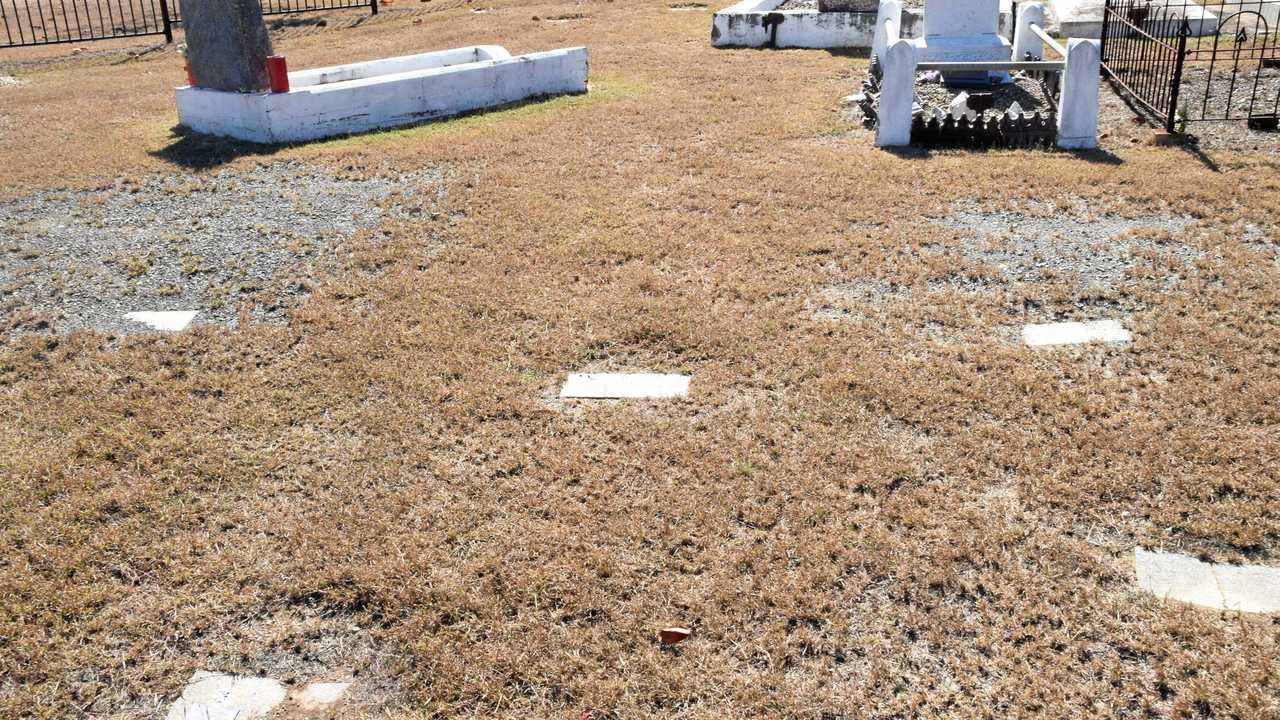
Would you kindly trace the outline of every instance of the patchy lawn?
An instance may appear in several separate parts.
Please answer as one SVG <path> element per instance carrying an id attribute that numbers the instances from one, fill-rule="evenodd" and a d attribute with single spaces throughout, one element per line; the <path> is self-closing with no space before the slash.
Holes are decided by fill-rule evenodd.
<path id="1" fill-rule="evenodd" d="M 593 93 L 405 130 L 290 148 L 258 148 L 171 134 L 180 60 L 167 50 L 115 65 L 108 55 L 54 62 L 0 55 L 0 70 L 26 82 L 0 89 L 0 197 L 11 203 L 134 195 L 144 209 L 166 188 L 288 171 L 345 182 L 394 178 L 404 187 L 378 192 L 375 224 L 329 238 L 275 277 L 306 276 L 285 303 L 246 294 L 234 323 L 220 316 L 179 334 L 126 335 L 71 323 L 57 290 L 4 304 L 0 399 L 0 717 L 161 718 L 195 669 L 269 675 L 293 682 L 354 679 L 344 718 L 789 717 L 1280 717 L 1280 624 L 1274 619 L 1165 603 L 1137 589 L 1132 561 L 1135 546 L 1176 550 L 1214 560 L 1280 565 L 1280 270 L 1278 157 L 1147 146 L 1128 130 L 1107 137 L 1100 152 L 881 152 L 837 104 L 864 76 L 866 60 L 819 51 L 712 50 L 706 12 L 669 12 L 668 2 L 433 2 L 353 26 L 289 31 L 276 42 L 295 68 L 483 42 L 522 52 L 583 43 L 590 48 Z M 575 403 L 555 398 L 565 374 L 585 369 L 691 373 L 687 400 Z M 1028 350 L 1018 343 L 1022 323 L 1117 318 L 1135 337 L 1130 345 Z M 39 267 L 40 224 L 0 217 L 3 262 Z M 164 276 L 183 258 L 181 231 L 125 277 Z M 683 644 L 660 646 L 656 631 L 675 624 L 694 631 Z M 277 235 L 237 224 L 246 246 Z M 91 223 L 94 208 L 74 206 L 65 215 Z M 152 301 L 148 282 L 135 282 L 133 299 Z"/>

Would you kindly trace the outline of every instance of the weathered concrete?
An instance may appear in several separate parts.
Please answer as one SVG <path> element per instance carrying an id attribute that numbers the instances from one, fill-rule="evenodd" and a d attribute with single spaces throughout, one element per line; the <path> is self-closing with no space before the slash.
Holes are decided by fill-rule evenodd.
<path id="1" fill-rule="evenodd" d="M 169 332 L 180 331 L 188 327 L 197 315 L 199 311 L 142 311 L 126 313 L 124 319 L 148 325 L 156 330 Z"/>
<path id="2" fill-rule="evenodd" d="M 1099 40 L 1073 38 L 1068 41 L 1066 62 L 1059 105 L 1057 146 L 1064 149 L 1092 149 L 1097 147 L 1099 107 L 1101 50 Z"/>
<path id="3" fill-rule="evenodd" d="M 1160 598 L 1179 601 L 1217 609 L 1254 613 L 1280 613 L 1280 569 L 1255 565 L 1242 566 L 1205 563 L 1191 557 L 1171 553 L 1149 552 L 1141 548 L 1135 548 L 1135 565 L 1139 586 Z"/>
<path id="4" fill-rule="evenodd" d="M 866 11 L 822 11 L 814 9 L 776 10 L 785 0 L 743 0 L 715 13 L 712 22 L 712 45 L 718 47 L 766 47 L 776 39 L 775 46 L 781 48 L 870 48 L 875 34 L 878 5 L 872 1 Z M 902 37 L 915 37 L 923 29 L 923 12 L 903 9 L 900 23 Z"/>
<path id="5" fill-rule="evenodd" d="M 188 682 L 180 699 L 170 707 L 166 720 L 254 720 L 265 717 L 285 699 L 286 693 L 284 687 L 277 681 L 269 678 L 241 676 L 201 671 L 196 671 Z"/>
<path id="6" fill-rule="evenodd" d="M 230 92 L 253 92 L 266 90 L 269 86 L 265 63 L 268 56 L 272 54 L 272 46 L 263 20 L 260 0 L 182 0 L 182 19 L 187 45 L 187 60 L 199 87 Z"/>
<path id="7" fill-rule="evenodd" d="M 1070 322 L 1034 325 L 1027 325 L 1023 327 L 1022 333 L 1025 344 L 1032 347 L 1071 344 L 1081 344 L 1098 342 L 1109 343 L 1123 343 L 1132 341 L 1130 333 L 1121 326 L 1119 322 L 1112 320 L 1087 322 Z"/>
<path id="8" fill-rule="evenodd" d="M 882 61 L 883 73 L 876 131 L 875 143 L 879 148 L 910 145 L 916 64 L 916 50 L 910 40 L 900 39 L 890 44 Z"/>
<path id="9" fill-rule="evenodd" d="M 1104 0 L 1052 0 L 1051 12 L 1056 22 L 1056 30 L 1059 37 L 1100 39 L 1104 9 Z M 1176 0 L 1170 3 L 1170 17 L 1183 17 L 1183 3 L 1186 2 L 1185 14 L 1193 36 L 1210 35 L 1217 31 L 1218 17 L 1190 0 Z M 1170 35 L 1176 32 L 1179 26 L 1178 22 L 1162 23 L 1151 22 L 1143 27 L 1162 35 Z M 1158 0 L 1150 6 L 1157 9 L 1164 5 Z"/>
<path id="10" fill-rule="evenodd" d="M 589 84 L 586 48 L 568 48 L 513 57 L 499 46 L 476 46 L 291 73 L 289 93 L 228 93 L 196 88 L 176 89 L 180 122 L 194 131 L 262 143 L 296 142 L 416 123 L 537 97 L 586 92 Z"/>
<path id="11" fill-rule="evenodd" d="M 609 399 L 672 398 L 687 395 L 690 378 L 685 375 L 638 373 L 592 373 L 588 374 L 570 374 L 560 393 L 560 398 Z"/>
<path id="12" fill-rule="evenodd" d="M 890 45 L 902 37 L 901 31 L 903 14 L 903 4 L 898 0 L 883 0 L 879 4 L 871 49 L 871 54 L 877 57 L 882 58 Z"/>

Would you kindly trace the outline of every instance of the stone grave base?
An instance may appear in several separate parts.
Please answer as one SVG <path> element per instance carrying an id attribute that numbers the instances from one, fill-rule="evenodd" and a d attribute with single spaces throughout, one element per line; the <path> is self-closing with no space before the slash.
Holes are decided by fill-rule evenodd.
<path id="1" fill-rule="evenodd" d="M 184 86 L 176 90 L 180 123 L 194 131 L 261 143 L 298 142 L 411 124 L 538 97 L 587 92 L 587 49 L 567 48 L 513 57 L 500 46 L 476 46 L 289 73 L 290 89 L 287 93 L 233 93 Z"/>
<path id="2" fill-rule="evenodd" d="M 865 11 L 820 12 L 817 2 L 813 7 L 777 10 L 788 0 L 744 0 L 713 14 L 712 45 L 718 47 L 840 48 L 871 48 L 877 13 L 875 8 Z M 923 28 L 923 11 L 907 9 L 903 13 L 902 36 L 915 37 Z"/>
<path id="3" fill-rule="evenodd" d="M 791 0 L 743 0 L 713 14 L 712 43 L 714 47 L 842 48 L 870 48 L 874 37 L 877 10 L 875 5 L 868 11 L 822 11 L 823 7 L 857 7 L 860 3 L 841 0 L 814 1 L 811 7 L 794 7 L 806 4 Z M 920 37 L 924 34 L 924 10 L 917 8 L 905 7 L 899 36 L 908 39 Z M 1001 0 L 999 19 L 1000 34 L 1012 37 L 1011 0 Z"/>
<path id="4" fill-rule="evenodd" d="M 1101 35 L 1103 16 L 1104 0 L 1053 0 L 1050 6 L 1052 14 L 1056 20 L 1057 33 L 1063 38 L 1079 38 L 1098 39 Z M 1193 36 L 1210 35 L 1217 31 L 1219 19 L 1215 14 L 1194 3 L 1187 3 L 1185 13 Z M 1177 30 L 1178 22 L 1159 24 L 1153 22 L 1145 25 L 1145 29 L 1157 35 L 1167 35 Z M 1183 0 L 1179 0 L 1169 6 L 1176 9 L 1169 17 L 1183 15 Z M 1154 9 L 1161 8 L 1165 4 L 1157 0 L 1150 5 Z"/>

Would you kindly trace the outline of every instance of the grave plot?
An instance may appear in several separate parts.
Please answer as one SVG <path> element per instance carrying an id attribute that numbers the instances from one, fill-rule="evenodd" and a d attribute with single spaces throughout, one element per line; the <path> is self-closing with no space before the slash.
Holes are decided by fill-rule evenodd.
<path id="1" fill-rule="evenodd" d="M 330 170 L 291 162 L 267 165 L 245 172 L 224 171 L 207 177 L 155 177 L 84 191 L 44 192 L 0 204 L 0 318 L 0 336 L 11 337 L 24 331 L 94 329 L 118 334 L 181 329 L 192 323 L 234 324 L 243 304 L 254 321 L 279 321 L 285 308 L 308 290 L 310 264 L 327 255 L 357 233 L 371 229 L 384 219 L 432 208 L 441 190 L 440 175 L 430 172 L 383 177 L 339 178 Z"/>
<path id="2" fill-rule="evenodd" d="M 190 86 L 176 89 L 179 122 L 197 132 L 262 143 L 298 142 L 412 124 L 523 101 L 527 98 L 587 92 L 587 49 L 569 48 L 514 57 L 499 46 L 475 46 L 288 73 L 286 78 L 270 92 L 231 90 Z"/>
<path id="3" fill-rule="evenodd" d="M 918 248 L 907 263 L 935 268 L 927 282 L 901 285 L 874 278 L 852 278 L 823 287 L 807 303 L 816 318 L 844 322 L 876 318 L 876 322 L 905 323 L 917 334 L 939 342 L 953 336 L 934 320 L 919 324 L 919 307 L 959 307 L 970 314 L 981 303 L 1004 305 L 1003 315 L 1025 316 L 1032 326 L 1067 321 L 1121 320 L 1145 305 L 1128 290 L 1133 274 L 1149 266 L 1171 289 L 1203 254 L 1175 238 L 1190 229 L 1193 221 L 1189 217 L 1151 212 L 1129 217 L 1089 209 L 1086 201 L 1065 199 L 1057 204 L 1030 202 L 997 209 L 961 202 L 944 215 L 924 218 L 941 240 Z M 947 322 L 989 326 L 993 319 L 950 317 Z M 999 333 L 1003 341 L 1022 343 L 1020 326 Z M 1032 306 L 1014 298 L 1043 297 Z"/>

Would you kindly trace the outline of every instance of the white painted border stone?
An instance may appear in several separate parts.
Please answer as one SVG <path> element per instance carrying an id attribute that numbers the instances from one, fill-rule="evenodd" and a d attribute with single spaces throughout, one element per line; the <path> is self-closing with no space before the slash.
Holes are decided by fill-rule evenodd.
<path id="1" fill-rule="evenodd" d="M 1252 565 L 1242 566 L 1204 563 L 1194 558 L 1173 553 L 1149 552 L 1139 547 L 1135 549 L 1135 566 L 1139 587 L 1158 597 L 1218 609 L 1252 613 L 1280 613 L 1280 568 Z"/>
<path id="2" fill-rule="evenodd" d="M 289 93 L 231 93 L 188 87 L 175 89 L 180 123 L 194 131 L 262 143 L 298 142 L 417 123 L 537 97 L 586 92 L 588 73 L 587 49 L 580 46 L 513 57 L 499 46 L 475 46 L 291 73 Z"/>
<path id="3" fill-rule="evenodd" d="M 665 398 L 683 397 L 687 395 L 690 379 L 688 375 L 639 373 L 587 373 L 569 375 L 560 393 L 560 398 L 597 399 L 618 399 Z"/>
<path id="4" fill-rule="evenodd" d="M 1132 341 L 1132 335 L 1116 320 L 1101 320 L 1088 322 L 1072 322 L 1025 325 L 1021 331 L 1025 345 L 1032 347 L 1079 344 L 1099 342 L 1108 343 L 1124 343 Z"/>
<path id="5" fill-rule="evenodd" d="M 131 312 L 124 315 L 125 319 L 147 325 L 155 330 L 167 332 L 174 332 L 186 329 L 198 314 L 198 311 L 140 311 L 138 312 Z"/>

